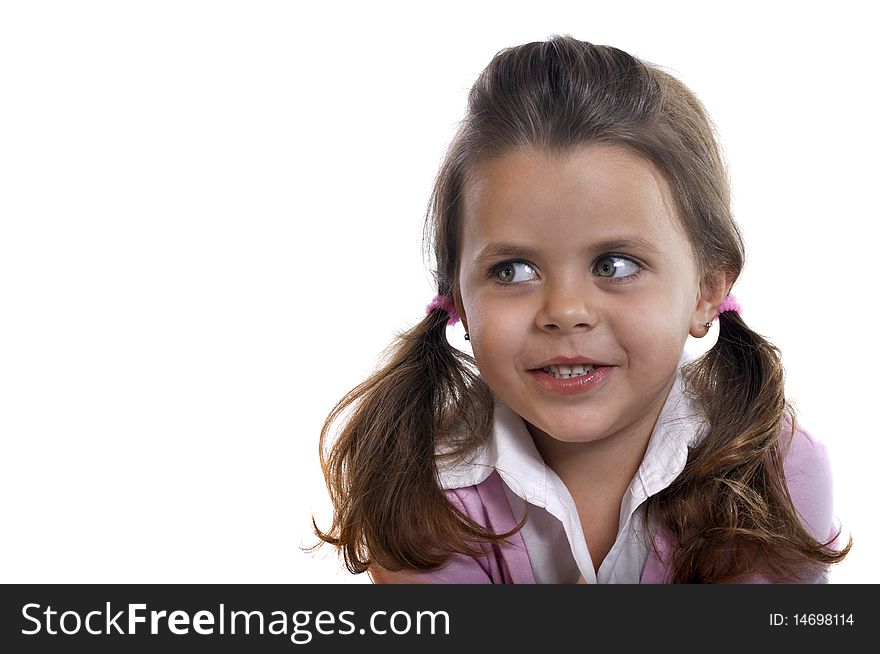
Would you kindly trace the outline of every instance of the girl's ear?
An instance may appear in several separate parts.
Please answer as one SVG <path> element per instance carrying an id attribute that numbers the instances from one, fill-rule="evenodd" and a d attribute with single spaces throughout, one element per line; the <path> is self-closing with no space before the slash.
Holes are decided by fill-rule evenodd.
<path id="1" fill-rule="evenodd" d="M 459 293 L 453 290 L 453 301 L 456 313 L 457 313 L 461 322 L 465 332 L 469 331 L 468 330 L 467 323 L 467 319 L 461 302 Z"/>
<path id="2" fill-rule="evenodd" d="M 729 293 L 734 280 L 734 276 L 724 271 L 719 271 L 708 276 L 701 282 L 699 295 L 695 309 L 691 320 L 690 335 L 697 338 L 703 338 L 708 332 L 707 323 L 711 323 L 717 315 L 718 309 Z"/>

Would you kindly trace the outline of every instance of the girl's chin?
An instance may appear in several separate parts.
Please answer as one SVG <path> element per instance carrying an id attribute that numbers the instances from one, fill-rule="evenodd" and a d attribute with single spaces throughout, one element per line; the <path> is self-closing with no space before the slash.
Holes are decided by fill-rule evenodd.
<path id="1" fill-rule="evenodd" d="M 544 423 L 541 427 L 526 421 L 528 429 L 533 438 L 545 439 L 550 438 L 556 441 L 570 443 L 583 443 L 592 442 L 600 440 L 604 437 L 605 432 L 593 429 L 587 430 L 583 428 L 583 420 L 576 425 Z"/>

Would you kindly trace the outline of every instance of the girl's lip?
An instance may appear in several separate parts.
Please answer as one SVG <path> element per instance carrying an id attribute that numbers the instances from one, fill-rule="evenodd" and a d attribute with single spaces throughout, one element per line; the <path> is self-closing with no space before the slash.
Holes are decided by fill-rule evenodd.
<path id="1" fill-rule="evenodd" d="M 543 389 L 556 394 L 565 395 L 584 393 L 592 391 L 603 385 L 606 380 L 613 374 L 616 366 L 600 366 L 588 373 L 578 376 L 567 378 L 556 378 L 541 369 L 532 370 L 528 371 L 533 377 L 538 385 Z"/>

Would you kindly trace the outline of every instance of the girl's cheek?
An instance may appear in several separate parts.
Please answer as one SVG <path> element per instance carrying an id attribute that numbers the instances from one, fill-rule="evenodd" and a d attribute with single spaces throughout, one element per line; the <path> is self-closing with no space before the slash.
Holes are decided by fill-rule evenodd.
<path id="1" fill-rule="evenodd" d="M 486 324 L 495 322 L 503 315 L 510 310 L 510 306 L 502 302 L 495 298 L 488 297 L 484 294 L 477 292 L 471 298 L 470 306 L 466 308 L 470 324 L 475 331 Z"/>

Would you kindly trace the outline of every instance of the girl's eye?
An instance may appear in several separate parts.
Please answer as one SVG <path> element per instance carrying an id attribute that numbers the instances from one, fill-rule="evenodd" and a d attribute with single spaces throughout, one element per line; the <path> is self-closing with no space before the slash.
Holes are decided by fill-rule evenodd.
<path id="1" fill-rule="evenodd" d="M 612 279 L 621 279 L 639 274 L 641 266 L 633 260 L 628 258 L 617 255 L 606 255 L 597 260 L 596 269 L 596 274 L 601 277 Z"/>
<path id="2" fill-rule="evenodd" d="M 535 271 L 528 263 L 517 261 L 511 261 L 498 264 L 492 268 L 491 273 L 496 282 L 500 284 L 510 284 L 523 281 L 532 278 L 536 275 Z"/>

